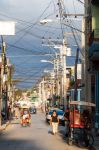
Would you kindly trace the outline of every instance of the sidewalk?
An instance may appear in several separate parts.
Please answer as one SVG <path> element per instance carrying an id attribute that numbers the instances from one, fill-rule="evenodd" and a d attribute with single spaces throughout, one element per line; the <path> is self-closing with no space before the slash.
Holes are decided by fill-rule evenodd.
<path id="1" fill-rule="evenodd" d="M 8 121 L 0 127 L 0 133 L 4 130 L 5 130 L 8 125 L 9 125 L 9 121 Z"/>

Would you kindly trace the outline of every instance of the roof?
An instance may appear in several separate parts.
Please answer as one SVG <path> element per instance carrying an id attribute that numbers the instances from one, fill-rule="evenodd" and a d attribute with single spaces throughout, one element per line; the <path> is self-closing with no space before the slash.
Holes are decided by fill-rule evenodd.
<path id="1" fill-rule="evenodd" d="M 70 105 L 77 105 L 84 106 L 95 107 L 96 105 L 94 103 L 82 101 L 72 101 L 71 100 Z"/>
<path id="2" fill-rule="evenodd" d="M 27 106 L 21 106 L 21 109 L 29 109 L 29 107 Z"/>

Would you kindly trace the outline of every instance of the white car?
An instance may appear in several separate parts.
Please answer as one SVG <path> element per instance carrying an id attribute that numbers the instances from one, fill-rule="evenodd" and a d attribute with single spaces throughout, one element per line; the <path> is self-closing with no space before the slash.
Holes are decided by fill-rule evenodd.
<path id="1" fill-rule="evenodd" d="M 63 125 L 64 126 L 65 126 L 64 113 L 64 111 L 60 109 L 53 109 L 49 111 L 46 115 L 46 122 L 50 122 L 51 116 L 54 110 L 55 110 L 57 114 L 59 119 L 59 123 Z"/>

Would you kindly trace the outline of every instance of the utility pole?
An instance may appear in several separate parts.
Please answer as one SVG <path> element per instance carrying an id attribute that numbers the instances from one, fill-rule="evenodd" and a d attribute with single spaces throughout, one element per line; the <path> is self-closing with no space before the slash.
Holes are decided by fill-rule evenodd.
<path id="1" fill-rule="evenodd" d="M 67 99 L 66 96 L 67 98 L 66 89 L 66 54 L 67 46 L 66 35 L 64 34 L 62 21 L 64 18 L 65 8 L 64 4 L 64 0 L 58 0 L 59 11 L 60 17 L 60 22 L 62 30 L 63 38 L 63 43 L 62 48 L 60 52 L 62 65 L 62 77 L 61 82 L 62 86 L 61 91 L 62 96 L 61 97 L 63 102 L 62 102 L 65 110 L 66 108 L 67 103 Z"/>
<path id="2" fill-rule="evenodd" d="M 60 95 L 59 86 L 59 55 L 56 53 L 54 61 L 54 73 L 55 85 L 56 89 L 55 92 L 56 96 L 59 96 Z"/>
<path id="3" fill-rule="evenodd" d="M 6 51 L 5 53 L 6 49 L 6 45 L 4 41 L 3 40 L 3 36 L 2 38 L 2 62 L 1 77 L 2 77 L 1 80 L 2 78 L 1 85 L 1 90 L 2 104 L 3 108 L 2 109 L 5 114 L 5 117 L 7 121 L 7 108 L 8 110 L 7 105 L 7 64 Z"/>
<path id="4" fill-rule="evenodd" d="M 41 101 L 41 81 L 39 84 L 39 101 Z"/>
<path id="5" fill-rule="evenodd" d="M 58 46 L 56 44 L 54 44 L 54 41 L 56 42 L 56 40 L 58 40 L 58 39 L 52 39 L 52 42 L 51 39 L 50 40 L 48 40 L 48 44 L 44 46 L 51 46 L 55 48 L 60 50 L 60 53 L 57 53 L 55 52 L 55 57 L 52 64 L 54 65 L 54 83 L 53 83 L 55 85 L 55 91 L 54 91 L 54 86 L 53 85 L 51 90 L 51 94 L 53 98 L 53 94 L 55 94 L 55 96 L 58 96 L 59 99 L 61 98 L 59 96 L 60 96 L 60 94 L 61 93 L 60 90 L 61 88 L 64 88 L 62 87 L 60 88 L 60 73 L 59 72 L 60 70 L 59 70 L 59 66 L 62 66 L 62 64 L 60 65 L 60 62 L 62 62 L 63 61 L 63 56 L 61 55 L 62 58 L 60 59 L 60 53 L 63 53 L 62 51 L 64 50 L 62 50 L 63 47 L 62 47 L 62 44 L 61 47 L 62 47 L 61 50 L 60 50 L 60 46 Z M 51 61 L 47 61 L 51 63 Z M 60 100 L 59 103 L 60 103 Z M 61 41 L 62 42 L 62 41 Z M 62 84 L 63 85 L 63 84 Z M 52 89 L 53 89 L 53 90 Z M 62 91 L 63 91 L 63 90 Z M 62 96 L 61 96 L 62 97 Z"/>
<path id="6" fill-rule="evenodd" d="M 45 113 L 45 105 L 46 101 L 45 94 L 45 85 L 44 87 L 45 81 L 43 76 L 43 79 L 41 83 L 41 87 L 42 99 L 42 104 L 43 110 Z"/>
<path id="7" fill-rule="evenodd" d="M 66 50 L 67 50 L 66 46 L 67 44 L 66 39 L 63 39 L 63 44 L 60 51 L 61 65 L 62 70 L 61 75 L 62 79 L 61 77 L 61 94 L 62 104 L 64 105 L 64 109 L 66 109 L 67 102 L 66 99 L 66 87 L 67 89 L 66 84 Z"/>
<path id="8" fill-rule="evenodd" d="M 82 72 L 82 78 L 81 83 L 83 86 L 82 85 L 81 99 L 83 101 L 85 101 L 85 17 L 83 17 L 82 22 L 82 52 L 83 56 L 82 54 L 81 58 Z"/>
<path id="9" fill-rule="evenodd" d="M 74 94 L 74 100 L 77 101 L 77 90 L 78 86 L 77 79 L 77 67 L 79 55 L 79 49 L 78 47 L 76 53 L 75 66 L 75 83 L 74 87 L 75 85 Z"/>
<path id="10" fill-rule="evenodd" d="M 88 42 L 89 28 L 89 23 L 88 25 L 90 17 L 91 14 L 88 13 L 91 13 L 89 10 L 91 6 L 90 5 L 89 1 L 87 0 L 85 0 L 85 101 L 89 101 L 90 103 L 91 99 L 91 73 L 90 75 L 88 71 L 89 67 L 89 62 L 88 53 L 89 49 Z"/>

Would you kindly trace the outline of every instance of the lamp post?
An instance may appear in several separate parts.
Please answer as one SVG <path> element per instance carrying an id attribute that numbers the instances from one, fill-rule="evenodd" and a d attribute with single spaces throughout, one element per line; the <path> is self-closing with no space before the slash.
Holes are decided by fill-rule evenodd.
<path id="1" fill-rule="evenodd" d="M 66 99 L 66 57 L 67 49 L 66 44 L 67 44 L 64 38 L 63 42 L 63 46 L 62 44 L 59 49 L 60 51 L 60 62 L 61 64 L 60 65 L 61 69 L 60 67 L 61 71 L 60 69 L 61 81 L 61 93 L 60 91 L 61 95 L 61 103 L 64 107 L 64 110 L 67 104 Z"/>
<path id="2" fill-rule="evenodd" d="M 52 61 L 45 60 L 41 60 L 41 62 L 46 62 L 50 63 L 54 65 L 54 83 L 52 84 L 54 84 L 56 88 L 55 89 L 55 95 L 57 96 L 61 95 L 60 94 L 59 88 L 60 90 L 59 85 L 59 60 L 57 56 L 57 55 L 56 53 L 56 58 Z M 54 94 L 54 89 L 52 93 Z"/>
<path id="3" fill-rule="evenodd" d="M 59 54 L 55 53 L 56 55 L 56 59 L 52 62 L 50 62 L 50 63 L 54 64 L 54 68 L 56 80 L 56 93 L 57 97 L 59 94 L 61 98 L 60 104 L 61 102 L 61 105 L 66 106 L 67 102 L 66 101 L 66 61 L 67 47 L 67 43 L 65 38 L 65 34 L 64 33 L 64 38 L 61 45 L 58 45 L 58 46 L 54 44 L 53 45 L 54 48 L 59 50 L 60 51 Z M 42 62 L 49 62 L 49 61 L 42 60 Z M 59 86 L 61 86 L 60 91 L 59 90 Z M 62 85 L 59 85 L 59 81 L 60 83 Z M 60 82 L 59 79 L 59 75 L 60 77 Z M 60 66 L 61 68 L 58 67 Z"/>
<path id="4" fill-rule="evenodd" d="M 61 80 L 61 93 L 60 91 L 61 95 L 61 101 L 62 105 L 66 106 L 67 105 L 67 101 L 66 96 L 67 98 L 66 89 L 67 91 L 66 82 L 66 62 L 67 50 L 67 46 L 66 35 L 68 35 L 64 33 L 64 37 L 63 42 L 60 46 L 60 48 L 57 48 L 60 50 L 60 54 L 61 70 L 61 74 L 60 72 Z M 63 16 L 65 17 L 64 12 L 65 12 L 64 9 L 64 2 L 60 0 L 58 0 L 59 9 L 60 17 L 60 18 L 55 20 L 49 19 L 45 19 L 40 21 L 41 24 L 44 25 L 48 23 L 55 22 L 59 22 L 60 20 L 61 24 L 62 24 L 66 23 L 63 18 Z M 65 18 L 65 20 L 67 19 L 68 20 L 70 19 L 70 21 L 74 19 L 75 20 L 80 20 L 82 19 L 75 18 Z M 76 15 L 72 14 L 70 15 L 73 16 L 77 16 L 75 17 L 79 16 L 83 16 L 79 14 Z M 73 27 L 69 25 L 67 26 L 70 27 L 72 30 L 73 28 Z M 51 45 L 54 46 L 55 49 L 55 45 Z M 67 15 L 68 17 L 68 14 Z"/>

